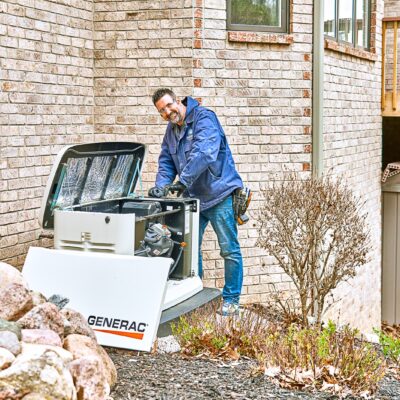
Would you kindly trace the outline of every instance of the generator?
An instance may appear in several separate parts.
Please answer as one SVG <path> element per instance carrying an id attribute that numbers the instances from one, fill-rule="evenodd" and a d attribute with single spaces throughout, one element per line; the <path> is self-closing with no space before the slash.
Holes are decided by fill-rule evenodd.
<path id="1" fill-rule="evenodd" d="M 102 285 L 104 291 L 112 290 L 110 283 L 114 278 L 122 286 L 127 285 L 125 291 L 132 293 L 120 298 L 119 302 L 129 302 L 129 296 L 135 292 L 140 292 L 140 298 L 130 300 L 140 304 L 145 297 L 151 301 L 160 302 L 160 309 L 155 312 L 154 321 L 159 320 L 161 311 L 176 305 L 204 289 L 198 273 L 199 214 L 199 203 L 197 199 L 172 197 L 156 198 L 146 198 L 137 186 L 141 187 L 141 173 L 147 150 L 145 144 L 130 142 L 105 142 L 83 144 L 64 147 L 57 156 L 47 183 L 40 213 L 40 222 L 43 229 L 54 231 L 54 249 L 30 249 L 22 272 L 33 289 L 41 290 L 45 295 L 56 292 L 67 296 L 77 290 L 74 286 L 80 283 L 81 273 L 88 281 L 81 289 L 91 287 L 97 280 L 97 286 Z M 90 290 L 85 296 L 73 295 L 77 309 L 92 321 L 94 303 L 86 299 L 91 296 Z M 110 343 L 100 334 L 103 344 Z M 108 307 L 105 300 L 100 312 Z M 129 317 L 119 315 L 116 309 L 117 319 Z M 143 320 L 147 317 L 142 313 L 138 319 Z M 136 305 L 131 304 L 130 313 Z M 104 300 L 96 300 L 96 305 Z M 120 293 L 116 292 L 114 296 L 119 297 Z M 103 277 L 98 279 L 97 272 Z"/>

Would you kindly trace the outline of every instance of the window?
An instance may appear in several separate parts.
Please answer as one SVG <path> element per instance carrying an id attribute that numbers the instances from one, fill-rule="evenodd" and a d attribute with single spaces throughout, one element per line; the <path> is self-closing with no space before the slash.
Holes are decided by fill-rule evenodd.
<path id="1" fill-rule="evenodd" d="M 338 22 L 339 20 L 338 29 L 338 37 L 339 41 L 343 41 L 353 43 L 353 0 L 338 0 L 339 10 L 339 15 Z"/>
<path id="2" fill-rule="evenodd" d="M 370 4 L 369 0 L 364 0 L 362 1 L 358 0 L 356 4 L 356 26 L 355 30 L 356 36 L 355 42 L 357 46 L 360 46 L 365 48 L 369 48 L 369 42 L 370 20 L 369 16 L 370 14 Z"/>
<path id="3" fill-rule="evenodd" d="M 287 32 L 288 6 L 288 0 L 228 0 L 227 5 L 228 5 L 227 28 L 230 30 L 254 31 Z"/>
<path id="4" fill-rule="evenodd" d="M 370 0 L 324 0 L 324 31 L 325 35 L 334 39 L 340 42 L 344 42 L 349 43 L 356 47 L 369 48 L 370 16 Z"/>
<path id="5" fill-rule="evenodd" d="M 336 0 L 326 0 L 324 6 L 324 34 L 332 37 L 336 37 L 336 30 L 335 15 L 336 13 L 335 8 L 335 4 Z"/>

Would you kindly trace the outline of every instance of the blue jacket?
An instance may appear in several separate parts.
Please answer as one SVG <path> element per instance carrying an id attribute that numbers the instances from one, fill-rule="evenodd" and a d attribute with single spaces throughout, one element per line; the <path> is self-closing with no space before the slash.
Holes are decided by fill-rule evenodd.
<path id="1" fill-rule="evenodd" d="M 242 181 L 235 167 L 234 161 L 222 127 L 215 113 L 203 107 L 193 98 L 187 97 L 182 101 L 186 108 L 185 120 L 186 126 L 178 138 L 175 134 L 173 124 L 169 123 L 166 130 L 158 162 L 158 171 L 156 179 L 156 187 L 162 187 L 173 182 L 176 176 L 179 175 L 179 179 L 187 188 L 185 195 L 200 199 L 200 206 L 203 211 L 221 202 L 237 188 L 243 188 Z"/>

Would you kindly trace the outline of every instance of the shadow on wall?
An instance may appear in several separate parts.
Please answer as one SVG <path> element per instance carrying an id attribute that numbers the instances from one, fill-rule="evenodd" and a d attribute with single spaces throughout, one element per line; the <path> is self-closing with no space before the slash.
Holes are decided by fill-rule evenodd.
<path id="1" fill-rule="evenodd" d="M 400 161 L 400 117 L 383 117 L 382 130 L 382 170 L 384 170 L 388 163 Z"/>

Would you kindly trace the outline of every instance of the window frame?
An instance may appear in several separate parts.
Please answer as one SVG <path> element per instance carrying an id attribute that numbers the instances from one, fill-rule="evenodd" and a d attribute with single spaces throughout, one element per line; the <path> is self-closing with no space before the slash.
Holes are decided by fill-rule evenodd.
<path id="1" fill-rule="evenodd" d="M 368 0 L 368 25 L 367 30 L 369 33 L 367 36 L 367 46 L 361 46 L 356 43 L 357 35 L 357 17 L 356 12 L 357 0 L 352 0 L 352 42 L 349 42 L 339 39 L 339 2 L 344 0 L 335 0 L 335 14 L 334 18 L 335 36 L 328 35 L 324 34 L 324 37 L 327 39 L 333 40 L 341 44 L 349 45 L 355 48 L 364 50 L 369 51 L 371 47 L 371 28 L 372 0 Z M 324 17 L 324 25 L 325 23 L 325 15 Z"/>
<path id="2" fill-rule="evenodd" d="M 231 0 L 227 0 L 227 29 L 231 31 L 239 31 L 260 32 L 283 33 L 288 33 L 289 21 L 289 0 L 281 0 L 281 26 L 258 25 L 236 24 L 231 23 Z"/>

